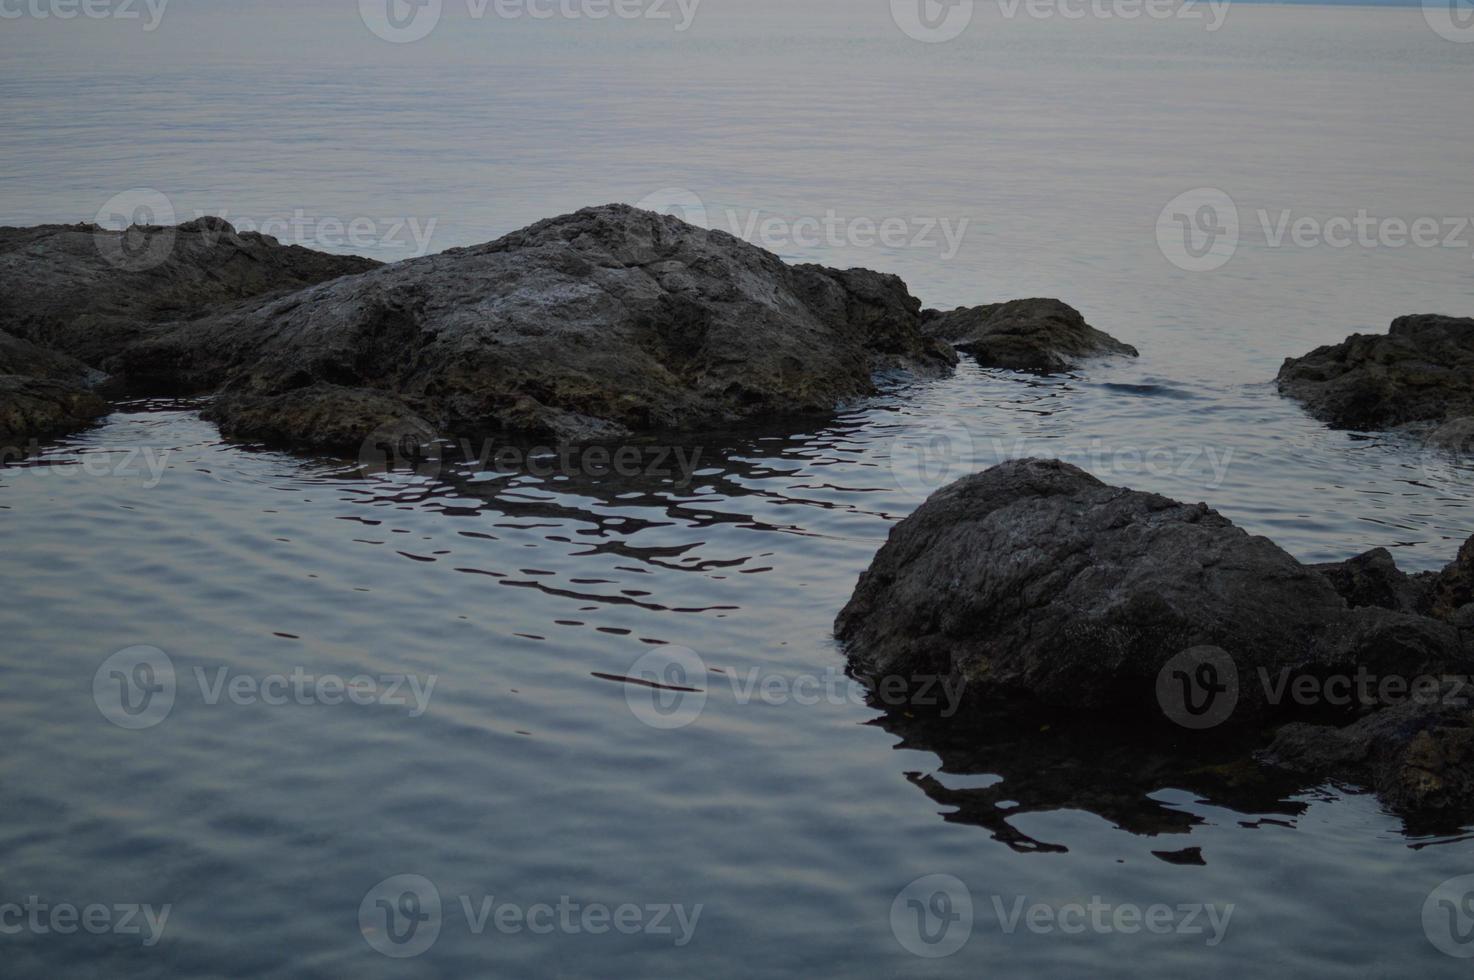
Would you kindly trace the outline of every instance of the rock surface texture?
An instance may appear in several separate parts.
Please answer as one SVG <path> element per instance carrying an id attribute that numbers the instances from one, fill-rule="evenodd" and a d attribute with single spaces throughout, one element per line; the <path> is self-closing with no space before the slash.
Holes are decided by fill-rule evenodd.
<path id="1" fill-rule="evenodd" d="M 1471 672 L 1474 611 L 1467 588 L 1474 545 L 1466 545 L 1458 561 L 1438 575 L 1404 576 L 1382 551 L 1333 565 L 1305 566 L 1265 538 L 1250 535 L 1208 507 L 1112 486 L 1063 462 L 1030 459 L 1005 463 L 941 489 L 893 531 L 836 621 L 836 632 L 860 674 L 906 678 L 939 675 L 967 684 L 967 701 L 979 707 L 1002 700 L 1137 719 L 1175 717 L 1160 685 L 1189 650 L 1216 649 L 1226 660 L 1214 681 L 1235 677 L 1228 714 L 1212 723 L 1254 739 L 1265 724 L 1333 721 L 1292 730 L 1273 757 L 1298 769 L 1345 757 L 1372 731 L 1380 753 L 1353 770 L 1408 809 L 1474 806 L 1474 782 L 1437 768 L 1463 759 L 1469 707 L 1447 704 L 1339 703 L 1328 696 L 1306 705 L 1287 694 L 1298 677 L 1322 686 L 1328 678 L 1367 674 L 1408 678 Z M 1402 733 L 1408 752 L 1391 753 L 1388 732 Z"/>
<path id="2" fill-rule="evenodd" d="M 171 380 L 198 391 L 224 386 L 210 415 L 233 435 L 301 445 L 357 447 L 361 425 L 397 412 L 427 420 L 445 433 L 497 432 L 585 441 L 661 432 L 698 430 L 832 410 L 842 402 L 871 392 L 876 371 L 944 372 L 956 362 L 950 348 L 920 335 L 920 304 L 895 276 L 785 264 L 774 255 L 731 236 L 623 205 L 609 205 L 541 222 L 488 244 L 414 259 L 190 321 L 134 347 L 123 360 L 129 379 Z"/>
<path id="3" fill-rule="evenodd" d="M 48 350 L 0 330 L 0 461 L 28 452 L 30 440 L 62 435 L 84 427 L 107 412 L 107 402 L 92 390 L 104 377 L 71 356 Z"/>
<path id="4" fill-rule="evenodd" d="M 10 444 L 67 434 L 106 413 L 106 403 L 99 393 L 122 353 L 165 323 L 201 315 L 221 304 L 300 287 L 378 265 L 369 259 L 328 255 L 297 246 L 284 246 L 268 236 L 238 233 L 221 218 L 205 218 L 175 227 L 135 226 L 121 233 L 90 225 L 51 225 L 28 228 L 0 227 L 0 435 Z"/>
<path id="5" fill-rule="evenodd" d="M 1076 309 L 1056 299 L 1033 298 L 942 312 L 928 309 L 923 315 L 923 333 L 944 341 L 975 358 L 981 366 L 1059 374 L 1076 369 L 1086 359 L 1108 355 L 1138 356 L 1138 350 L 1089 325 Z"/>
<path id="6" fill-rule="evenodd" d="M 1372 430 L 1419 422 L 1441 423 L 1474 416 L 1474 319 L 1432 315 L 1417 315 L 1397 318 L 1386 335 L 1354 335 L 1341 343 L 1319 348 L 1299 358 L 1287 359 L 1278 374 L 1280 393 L 1302 402 L 1311 414 L 1337 428 Z"/>
<path id="7" fill-rule="evenodd" d="M 122 233 L 90 225 L 43 225 L 33 228 L 0 228 L 0 330 L 76 357 L 94 367 L 110 371 L 112 359 L 160 323 L 194 317 L 221 304 L 283 290 L 290 290 L 376 267 L 379 263 L 355 256 L 328 255 L 295 245 L 283 245 L 271 236 L 237 231 L 222 218 L 203 218 L 176 226 L 135 226 Z"/>

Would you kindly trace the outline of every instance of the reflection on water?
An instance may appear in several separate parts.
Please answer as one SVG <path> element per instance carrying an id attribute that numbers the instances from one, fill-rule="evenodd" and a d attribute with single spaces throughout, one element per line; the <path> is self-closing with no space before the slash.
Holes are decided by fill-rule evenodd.
<path id="1" fill-rule="evenodd" d="M 963 367 L 953 379 L 905 387 L 793 431 L 705 439 L 690 478 L 445 463 L 435 475 L 362 476 L 340 462 L 225 445 L 188 405 L 142 403 L 0 475 L 0 900 L 173 904 L 164 940 L 150 950 L 120 935 L 3 936 L 7 975 L 874 976 L 1464 976 L 1467 962 L 1438 952 L 1419 918 L 1434 886 L 1469 869 L 1470 843 L 1401 824 L 1368 796 L 1330 787 L 1283 787 L 1242 766 L 1065 727 L 972 733 L 870 708 L 832 642 L 831 621 L 888 531 L 939 483 L 1017 455 L 1062 457 L 1115 482 L 1209 504 L 1310 562 L 1388 546 L 1407 570 L 1437 569 L 1474 529 L 1474 473 L 1399 436 L 1332 433 L 1274 394 L 1280 360 L 1416 311 L 1470 312 L 1468 248 L 1272 248 L 1258 217 L 1457 217 L 1471 200 L 1469 46 L 1433 35 L 1420 11 L 1236 6 L 1217 33 L 1191 21 L 1009 20 L 983 3 L 966 35 L 939 46 L 907 40 L 882 1 L 709 2 L 679 39 L 663 24 L 452 18 L 425 41 L 391 46 L 372 36 L 352 3 L 180 3 L 150 33 L 126 21 L 11 19 L 0 30 L 5 223 L 91 220 L 104 201 L 143 183 L 168 196 L 180 217 L 371 219 L 376 257 L 396 261 L 409 249 L 389 227 L 434 227 L 430 249 L 472 244 L 579 207 L 684 187 L 715 217 L 968 220 L 957 255 L 914 247 L 784 247 L 784 258 L 896 272 L 931 307 L 1059 295 L 1144 356 L 1047 380 Z M 989 910 L 1024 896 L 1039 902 L 1233 903 L 1236 913 L 1220 946 L 1185 935 L 1048 935 L 1000 929 Z M 690 944 L 651 934 L 475 932 L 460 898 L 504 901 L 704 904 Z M 1188 274 L 1163 257 L 1154 227 L 1166 203 L 1194 186 L 1219 188 L 1238 203 L 1244 240 L 1222 270 Z M 944 873 L 969 887 L 979 921 L 968 945 L 945 960 L 913 957 L 892 933 L 891 904 L 911 881 Z M 435 883 L 445 911 L 434 947 L 406 962 L 378 954 L 356 913 L 384 880 L 408 873 Z M 178 686 L 166 719 L 125 731 L 98 711 L 91 684 L 106 657 L 140 646 L 171 658 Z M 436 679 L 422 715 L 400 704 L 207 698 L 221 670 L 249 691 L 277 675 Z M 659 690 L 622 682 L 648 652 L 683 650 L 706 675 Z M 642 709 L 642 696 L 683 697 L 679 728 Z"/>
<path id="2" fill-rule="evenodd" d="M 1408 828 L 1363 794 L 1290 782 L 1229 753 L 1042 717 L 945 722 L 872 707 L 832 642 L 831 619 L 889 530 L 936 485 L 1015 454 L 1062 455 L 1109 480 L 1210 503 L 1306 559 L 1336 558 L 1377 544 L 1392 547 L 1406 568 L 1437 568 L 1470 531 L 1469 486 L 1428 478 L 1413 440 L 1329 432 L 1263 386 L 1174 378 L 1150 357 L 1051 380 L 963 366 L 953 379 L 898 386 L 794 434 L 736 433 L 681 447 L 698 462 L 682 472 L 615 473 L 585 466 L 503 468 L 447 457 L 431 476 L 224 444 L 188 403 L 132 403 L 96 429 L 0 471 L 0 520 L 11 574 L 0 602 L 0 741 L 6 886 L 26 892 L 172 902 L 167 967 L 188 972 L 222 961 L 284 974 L 315 973 L 284 950 L 305 951 L 325 973 L 388 969 L 352 924 L 352 910 L 376 883 L 405 872 L 426 877 L 446 896 L 495 892 L 525 903 L 558 899 L 703 903 L 709 909 L 678 958 L 650 936 L 562 937 L 554 960 L 573 973 L 619 961 L 628 972 L 717 971 L 737 955 L 759 976 L 809 967 L 907 975 L 930 967 L 894 943 L 884 915 L 897 891 L 923 874 L 955 874 L 979 894 L 1136 896 L 1145 901 L 1232 899 L 1242 911 L 1224 957 L 1168 942 L 1163 960 L 1226 976 L 1246 961 L 1274 962 L 1293 935 L 1307 964 L 1412 956 L 1435 973 L 1448 967 L 1407 922 L 1467 845 L 1451 832 Z M 147 730 L 121 731 L 97 712 L 88 687 L 104 658 L 142 644 L 168 654 L 180 682 L 168 718 Z M 426 708 L 205 697 L 215 680 L 291 675 L 417 679 Z M 467 929 L 453 901 L 430 957 L 438 971 L 543 971 L 550 952 L 529 936 L 488 938 Z M 1085 968 L 1101 951 L 990 933 L 941 970 L 974 976 L 985 958 L 1012 971 Z M 22 971 L 66 967 L 97 948 L 26 941 L 15 948 Z M 689 651 L 691 670 L 654 685 L 630 684 L 649 650 Z M 1316 939 L 1304 941 L 1305 902 L 1328 901 L 1352 881 L 1380 896 L 1370 907 L 1311 914 Z M 98 941 L 119 971 L 162 976 L 164 961 L 114 939 Z M 674 725 L 640 707 L 639 697 L 700 697 Z"/>
<path id="3" fill-rule="evenodd" d="M 958 725 L 891 711 L 872 722 L 901 739 L 897 747 L 934 753 L 942 763 L 935 771 L 907 773 L 907 778 L 934 802 L 950 809 L 942 813 L 944 820 L 983 827 L 997 840 L 1020 852 L 1063 853 L 1070 849 L 1065 843 L 1039 840 L 1017 829 L 1012 820 L 1024 814 L 1073 809 L 1099 815 L 1121 830 L 1149 837 L 1187 835 L 1207 821 L 1202 815 L 1161 801 L 1154 795 L 1168 789 L 1192 792 L 1203 802 L 1245 815 L 1242 827 L 1257 826 L 1267 821 L 1289 828 L 1308 808 L 1305 782 L 1258 765 L 1243 751 L 1197 738 L 1173 738 L 1171 733 L 1145 731 L 1103 721 L 1006 714 Z M 1192 851 L 1193 863 L 1202 863 L 1202 849 L 1184 846 L 1182 850 L 1153 850 L 1158 857 Z M 1160 841 L 1162 848 L 1178 846 Z"/>

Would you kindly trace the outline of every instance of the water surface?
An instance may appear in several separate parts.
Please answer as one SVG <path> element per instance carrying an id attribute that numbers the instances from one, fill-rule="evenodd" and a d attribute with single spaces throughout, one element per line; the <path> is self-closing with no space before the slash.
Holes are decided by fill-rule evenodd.
<path id="1" fill-rule="evenodd" d="M 1458 834 L 1412 828 L 1351 788 L 1289 785 L 1229 790 L 1173 761 L 1170 744 L 1117 753 L 1062 737 L 968 743 L 871 704 L 843 674 L 831 621 L 886 534 L 936 483 L 1017 455 L 1063 456 L 1114 482 L 1208 503 L 1308 561 L 1387 546 L 1407 570 L 1439 568 L 1474 529 L 1469 474 L 1424 454 L 1413 437 L 1330 432 L 1272 390 L 1279 360 L 1407 313 L 1470 309 L 1469 249 L 1270 247 L 1254 212 L 1441 217 L 1472 213 L 1470 47 L 1441 40 L 1415 10 L 1237 7 L 1217 33 L 1189 24 L 1005 21 L 985 8 L 966 35 L 941 46 L 911 42 L 878 3 L 710 3 L 685 35 L 652 24 L 448 21 L 423 42 L 390 46 L 369 34 L 350 5 L 178 5 L 152 34 L 109 22 L 0 24 L 1 221 L 89 220 L 113 195 L 150 187 L 186 218 L 201 210 L 260 220 L 284 214 L 435 222 L 431 249 L 473 243 L 574 207 L 686 189 L 725 227 L 726 214 L 969 219 L 956 256 L 926 247 L 785 247 L 784 257 L 896 271 L 931 305 L 1058 294 L 1144 355 L 1048 380 L 963 366 L 952 379 L 901 386 L 796 432 L 697 439 L 691 477 L 442 467 L 434 474 L 363 475 L 349 464 L 225 444 L 189 403 L 138 403 L 0 477 L 6 587 L 0 601 L 0 901 L 169 903 L 173 910 L 157 947 L 124 935 L 4 937 L 7 975 L 939 976 L 1158 975 L 1462 976 L 1467 965 L 1436 950 L 1422 927 L 1429 890 L 1474 866 Z M 457 900 L 702 905 L 690 943 L 659 935 L 472 933 Z M 992 909 L 1000 901 L 1234 905 L 1222 943 L 1199 936 L 1004 932 Z M 423 715 L 403 705 L 207 703 L 194 678 L 204 674 L 435 677 Z M 1227 192 L 1244 216 L 1243 242 L 1215 272 L 1179 270 L 1158 249 L 1157 218 L 1174 195 L 1203 186 Z M 360 930 L 359 904 L 381 880 L 404 873 L 433 880 L 447 907 L 438 941 L 415 959 L 384 958 Z M 893 933 L 892 900 L 915 878 L 952 874 L 972 893 L 977 923 L 965 948 L 945 960 L 913 957 Z M 180 683 L 169 717 L 137 732 L 111 725 L 93 700 L 93 677 L 107 656 L 140 644 L 168 653 Z M 679 647 L 702 658 L 704 709 L 684 728 L 652 727 L 647 690 L 619 682 L 649 652 Z M 920 445 L 948 447 L 924 475 L 911 464 Z M 410 250 L 389 240 L 359 250 L 391 260 Z M 743 696 L 755 678 L 777 696 Z"/>

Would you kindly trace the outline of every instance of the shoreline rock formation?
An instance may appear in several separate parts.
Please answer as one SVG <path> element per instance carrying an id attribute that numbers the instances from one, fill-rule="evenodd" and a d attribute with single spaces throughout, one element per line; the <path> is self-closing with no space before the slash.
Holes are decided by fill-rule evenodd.
<path id="1" fill-rule="evenodd" d="M 418 258 L 234 308 L 174 327 L 133 347 L 122 360 L 129 380 L 222 391 L 208 413 L 228 435 L 321 448 L 356 448 L 374 422 L 409 416 L 446 431 L 555 437 L 574 442 L 719 428 L 832 411 L 845 401 L 872 393 L 875 373 L 893 369 L 927 377 L 951 370 L 957 358 L 946 345 L 921 337 L 920 304 L 897 277 L 867 271 L 786 265 L 776 256 L 732 236 L 622 205 L 608 205 L 546 220 L 487 244 Z"/>
<path id="2" fill-rule="evenodd" d="M 953 344 L 957 349 L 975 358 L 979 365 L 1049 374 L 1075 371 L 1084 360 L 1112 355 L 1138 357 L 1138 350 L 1089 325 L 1078 310 L 1056 299 L 1032 298 L 942 312 L 935 310 L 923 311 L 922 333 Z"/>
<path id="3" fill-rule="evenodd" d="M 107 402 L 93 390 L 103 379 L 103 375 L 72 357 L 48 350 L 0 330 L 0 461 L 27 454 L 27 442 L 64 434 L 82 428 L 108 412 Z"/>
<path id="4" fill-rule="evenodd" d="M 966 686 L 964 701 L 980 712 L 1000 701 L 1161 724 L 1177 721 L 1179 735 L 1200 727 L 1240 733 L 1245 752 L 1263 748 L 1263 728 L 1295 722 L 1265 757 L 1287 768 L 1368 780 L 1394 807 L 1474 814 L 1474 782 L 1450 769 L 1474 752 L 1470 708 L 1444 696 L 1414 699 L 1340 703 L 1332 678 L 1439 678 L 1474 675 L 1474 604 L 1469 603 L 1474 541 L 1442 574 L 1405 576 L 1382 551 L 1326 566 L 1304 565 L 1263 537 L 1251 536 L 1208 507 L 1113 486 L 1059 460 L 1010 461 L 942 488 L 894 529 L 837 619 L 835 632 L 858 674 L 906 677 L 941 675 Z M 1304 702 L 1299 685 L 1310 685 L 1318 696 Z M 1220 694 L 1221 717 L 1204 713 Z"/>
<path id="5" fill-rule="evenodd" d="M 369 259 L 320 253 L 235 229 L 220 217 L 114 232 L 89 224 L 0 229 L 0 331 L 81 362 L 83 389 L 147 395 L 216 395 L 205 414 L 229 437 L 311 451 L 352 452 L 381 427 L 587 442 L 723 430 L 827 413 L 872 392 L 880 373 L 933 376 L 952 370 L 960 349 L 987 365 L 1046 372 L 1072 370 L 1083 357 L 1137 352 L 1087 324 L 1077 311 L 1056 300 L 1033 299 L 944 312 L 924 310 L 899 278 L 866 270 L 792 264 L 733 236 L 623 205 L 605 205 L 546 220 L 487 243 L 384 266 Z M 58 434 L 80 426 L 97 406 L 89 398 L 65 404 L 58 388 L 16 382 L 7 387 L 10 424 L 21 434 Z"/>
<path id="6" fill-rule="evenodd" d="M 1279 392 L 1302 403 L 1310 414 L 1335 428 L 1373 430 L 1417 423 L 1443 423 L 1474 416 L 1474 319 L 1434 315 L 1416 315 L 1397 318 L 1386 335 L 1353 335 L 1341 343 L 1321 347 L 1299 358 L 1287 358 L 1278 373 Z"/>
<path id="7" fill-rule="evenodd" d="M 163 323 L 198 316 L 221 304 L 292 289 L 380 264 L 354 256 L 333 256 L 296 246 L 283 246 L 270 236 L 237 232 L 221 218 L 202 218 L 176 227 L 136 226 L 114 232 L 91 224 L 0 228 L 0 432 L 8 444 L 60 436 L 84 427 L 108 412 L 103 395 L 119 387 L 108 379 L 122 353 Z"/>

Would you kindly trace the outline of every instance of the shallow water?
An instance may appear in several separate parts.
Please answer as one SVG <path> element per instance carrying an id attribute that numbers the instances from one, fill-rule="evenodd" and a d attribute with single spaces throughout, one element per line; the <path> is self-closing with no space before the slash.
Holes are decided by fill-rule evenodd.
<path id="1" fill-rule="evenodd" d="M 893 976 L 1177 975 L 1462 976 L 1468 965 L 1435 949 L 1422 917 L 1432 888 L 1474 866 L 1459 834 L 1409 828 L 1366 795 L 1321 785 L 1225 790 L 1150 744 L 1120 756 L 1064 737 L 958 746 L 932 725 L 872 705 L 844 674 L 830 624 L 885 534 L 938 483 L 1016 455 L 1063 456 L 1114 482 L 1208 503 L 1307 561 L 1388 546 L 1407 570 L 1438 568 L 1474 529 L 1472 476 L 1403 436 L 1332 433 L 1273 392 L 1278 360 L 1408 312 L 1470 308 L 1468 249 L 1269 247 L 1252 210 L 1416 216 L 1474 212 L 1466 145 L 1474 104 L 1460 96 L 1474 51 L 1431 34 L 1418 10 L 1234 8 L 1223 27 L 981 20 L 958 41 L 924 46 L 897 34 L 882 4 L 712 4 L 680 38 L 646 24 L 454 23 L 415 45 L 378 42 L 350 11 L 179 7 L 151 35 L 107 23 L 0 24 L 4 222 L 87 219 L 114 193 L 151 186 L 185 219 L 197 208 L 262 218 L 298 207 L 318 216 L 437 219 L 432 249 L 480 241 L 570 207 L 686 187 L 723 223 L 728 206 L 769 215 L 971 218 L 956 257 L 924 247 L 778 248 L 785 256 L 898 271 L 929 304 L 1060 294 L 1144 355 L 1054 380 L 963 367 L 946 380 L 898 386 L 796 433 L 708 438 L 630 477 L 568 469 L 541 459 L 507 473 L 450 461 L 419 476 L 227 445 L 188 403 L 144 402 L 0 475 L 6 584 L 0 602 L 0 900 L 171 905 L 157 946 L 130 935 L 4 935 L 5 975 L 826 975 Z M 702 906 L 688 944 L 670 934 L 474 932 L 459 898 L 505 902 Z M 1039 902 L 1234 906 L 1221 943 L 1204 934 L 1004 930 L 994 908 Z M 1224 188 L 1245 214 L 1245 242 L 1221 270 L 1190 274 L 1157 248 L 1156 218 L 1172 196 L 1197 185 Z M 102 715 L 92 682 L 111 653 L 142 645 L 167 653 L 178 684 L 171 711 L 155 726 L 127 731 Z M 390 959 L 358 913 L 381 880 L 403 873 L 432 880 L 445 906 L 437 941 L 418 958 Z M 956 876 L 972 895 L 974 932 L 949 959 L 912 956 L 902 888 L 934 873 Z M 249 682 L 293 675 L 435 680 L 420 714 L 413 703 L 263 703 Z M 662 676 L 698 691 L 680 698 L 621 681 L 650 653 L 706 669 Z M 209 703 L 219 669 L 247 687 Z M 1154 856 L 1200 847 L 1202 865 Z"/>

